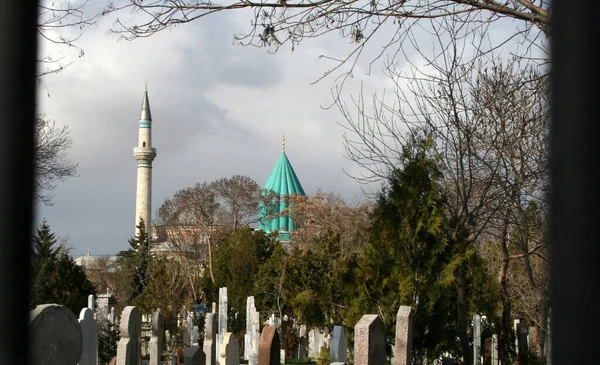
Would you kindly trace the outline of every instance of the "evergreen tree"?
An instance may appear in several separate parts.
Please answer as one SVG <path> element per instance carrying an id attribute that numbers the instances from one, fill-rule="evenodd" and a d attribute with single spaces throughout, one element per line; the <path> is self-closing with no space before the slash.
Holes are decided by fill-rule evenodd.
<path id="1" fill-rule="evenodd" d="M 87 307 L 87 299 L 90 294 L 96 294 L 95 287 L 88 279 L 83 269 L 75 263 L 65 247 L 56 246 L 57 240 L 46 220 L 43 220 L 33 240 L 32 268 L 34 281 L 32 286 L 31 307 L 41 304 L 55 303 L 66 306 L 77 316 L 83 307 Z"/>
<path id="2" fill-rule="evenodd" d="M 150 303 L 147 303 L 146 296 L 148 283 L 150 278 L 149 271 L 149 237 L 146 231 L 144 220 L 140 219 L 140 223 L 137 227 L 138 233 L 135 237 L 130 238 L 128 242 L 130 246 L 128 250 L 120 251 L 117 255 L 117 261 L 121 268 L 121 270 L 125 270 L 130 282 L 130 286 L 125 305 L 134 305 L 140 307 L 145 313 L 152 310 Z"/>

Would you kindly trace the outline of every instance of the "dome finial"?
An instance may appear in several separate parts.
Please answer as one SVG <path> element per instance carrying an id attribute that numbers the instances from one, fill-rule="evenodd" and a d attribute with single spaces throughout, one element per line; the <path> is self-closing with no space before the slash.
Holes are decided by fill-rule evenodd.
<path id="1" fill-rule="evenodd" d="M 282 135 L 282 152 L 285 152 L 285 137 L 286 136 Z"/>

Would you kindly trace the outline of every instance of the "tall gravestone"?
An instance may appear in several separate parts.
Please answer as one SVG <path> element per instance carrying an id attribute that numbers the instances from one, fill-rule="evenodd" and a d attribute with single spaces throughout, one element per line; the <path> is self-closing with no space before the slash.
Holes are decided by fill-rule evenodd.
<path id="1" fill-rule="evenodd" d="M 82 353 L 82 330 L 79 322 L 73 313 L 67 308 L 63 306 L 55 304 L 46 304 L 44 305 L 39 305 L 30 312 L 29 326 L 29 330 L 32 340 L 29 348 L 30 356 L 30 363 L 33 365 L 76 365 L 80 360 Z"/>
<path id="2" fill-rule="evenodd" d="M 239 365 L 239 347 L 234 335 L 230 332 L 227 332 L 224 337 L 223 343 L 221 343 L 219 352 L 221 365 Z"/>
<path id="3" fill-rule="evenodd" d="M 475 314 L 473 318 L 473 365 L 481 365 L 481 317 L 479 314 Z"/>
<path id="4" fill-rule="evenodd" d="M 271 326 L 265 326 L 262 333 L 260 337 L 258 353 L 258 365 L 280 365 L 280 342 L 279 335 L 275 327 Z"/>
<path id="5" fill-rule="evenodd" d="M 397 313 L 396 322 L 396 329 L 394 351 L 394 356 L 392 359 L 392 365 L 410 365 L 412 361 L 412 342 L 413 330 L 414 312 L 411 306 L 400 306 L 400 307 Z"/>
<path id="6" fill-rule="evenodd" d="M 306 358 L 307 354 L 306 350 L 307 344 L 307 340 L 306 335 L 307 333 L 307 329 L 305 325 L 301 325 L 299 331 L 299 338 L 298 355 L 298 359 L 302 359 Z"/>
<path id="7" fill-rule="evenodd" d="M 204 353 L 206 356 L 206 365 L 215 365 L 216 361 L 217 337 L 217 319 L 215 313 L 207 313 L 205 319 L 205 326 L 203 348 Z"/>
<path id="8" fill-rule="evenodd" d="M 141 334 L 142 316 L 140 310 L 134 306 L 127 306 L 123 311 L 121 315 L 120 330 L 121 337 L 117 346 L 117 358 L 116 365 L 139 365 L 141 362 Z"/>
<path id="9" fill-rule="evenodd" d="M 364 315 L 355 326 L 355 346 L 354 365 L 380 365 L 386 363 L 386 329 L 384 323 L 378 315 L 370 314 L 372 315 Z"/>
<path id="10" fill-rule="evenodd" d="M 528 326 L 524 323 L 517 323 L 517 335 L 518 357 L 518 365 L 528 364 Z"/>
<path id="11" fill-rule="evenodd" d="M 258 358 L 260 335 L 260 313 L 257 311 L 253 311 L 252 318 L 251 344 L 251 348 L 249 354 L 249 365 L 258 365 Z"/>
<path id="12" fill-rule="evenodd" d="M 499 364 L 498 347 L 498 340 L 497 335 L 494 334 L 492 337 L 492 365 L 497 365 Z"/>
<path id="13" fill-rule="evenodd" d="M 252 330 L 252 320 L 254 309 L 255 311 L 254 296 L 249 296 L 251 297 L 247 297 L 246 314 L 246 332 L 244 338 L 244 359 L 247 360 L 249 359 L 249 351 L 251 350 Z"/>
<path id="14" fill-rule="evenodd" d="M 162 312 L 162 309 L 159 308 L 153 312 L 151 320 L 151 337 L 149 341 L 149 350 L 150 358 L 149 365 L 161 365 L 162 345 L 164 338 L 164 320 Z"/>
<path id="15" fill-rule="evenodd" d="M 79 323 L 81 327 L 82 335 L 82 351 L 79 365 L 98 365 L 98 340 L 97 323 L 94 317 L 94 310 L 88 307 L 81 310 L 79 319 Z M 93 305 L 93 300 L 91 304 Z"/>
<path id="16" fill-rule="evenodd" d="M 217 336 L 218 340 L 217 345 L 217 350 L 222 342 L 223 342 L 224 336 L 227 331 L 228 308 L 227 287 L 223 287 L 219 289 L 219 299 L 218 318 L 218 329 Z M 215 356 L 218 357 L 218 353 L 215 353 Z M 216 360 L 218 363 L 218 358 Z"/>
<path id="17" fill-rule="evenodd" d="M 333 329 L 330 350 L 330 360 L 332 365 L 336 364 L 337 365 L 345 364 L 347 360 L 347 345 L 344 328 L 343 326 L 336 325 Z"/>
<path id="18" fill-rule="evenodd" d="M 205 354 L 201 348 L 197 346 L 192 346 L 184 351 L 183 356 L 183 365 L 205 365 L 206 361 Z"/>

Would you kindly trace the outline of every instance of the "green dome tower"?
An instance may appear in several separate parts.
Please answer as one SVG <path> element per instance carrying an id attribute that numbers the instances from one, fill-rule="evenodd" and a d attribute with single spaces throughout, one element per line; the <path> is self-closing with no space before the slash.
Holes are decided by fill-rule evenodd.
<path id="1" fill-rule="evenodd" d="M 277 197 L 276 200 L 267 205 L 261 205 L 259 216 L 258 229 L 265 231 L 265 232 L 278 231 L 280 241 L 290 241 L 290 234 L 295 228 L 292 218 L 288 215 L 278 215 L 282 212 L 289 206 L 289 195 L 296 195 L 304 196 L 305 193 L 297 176 L 285 152 L 285 138 L 282 136 L 282 152 L 276 164 L 263 188 L 263 194 L 275 193 Z"/>

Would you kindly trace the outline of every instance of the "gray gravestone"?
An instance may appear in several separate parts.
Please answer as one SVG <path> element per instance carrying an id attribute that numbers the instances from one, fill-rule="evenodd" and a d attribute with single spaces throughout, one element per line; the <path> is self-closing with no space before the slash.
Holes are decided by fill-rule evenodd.
<path id="1" fill-rule="evenodd" d="M 260 336 L 260 313 L 254 310 L 252 316 L 252 323 L 251 338 L 250 343 L 251 347 L 249 353 L 249 365 L 258 365 L 258 356 Z"/>
<path id="2" fill-rule="evenodd" d="M 207 313 L 205 319 L 205 327 L 204 336 L 203 351 L 206 357 L 206 365 L 215 365 L 216 359 L 216 345 L 217 319 L 214 313 Z"/>
<path id="3" fill-rule="evenodd" d="M 386 363 L 386 329 L 384 324 L 378 315 L 370 314 L 372 315 L 364 315 L 355 326 L 355 348 L 354 365 L 381 365 Z"/>
<path id="4" fill-rule="evenodd" d="M 161 352 L 162 346 L 164 333 L 164 320 L 162 312 L 162 309 L 159 308 L 153 312 L 152 316 L 151 325 L 151 337 L 149 341 L 149 350 L 150 358 L 149 365 L 161 365 Z"/>
<path id="5" fill-rule="evenodd" d="M 81 310 L 79 319 L 79 323 L 81 327 L 82 335 L 82 350 L 81 357 L 79 361 L 79 365 L 98 365 L 98 340 L 97 323 L 94 317 L 94 313 L 93 309 L 88 307 Z M 93 301 L 93 295 L 91 297 Z"/>
<path id="6" fill-rule="evenodd" d="M 410 306 L 400 306 L 400 307 L 397 313 L 396 322 L 396 328 L 394 352 L 394 356 L 392 360 L 392 365 L 410 365 L 412 360 L 411 356 L 412 352 L 412 344 L 413 328 L 414 312 Z"/>
<path id="7" fill-rule="evenodd" d="M 117 357 L 116 365 L 139 365 L 141 362 L 141 340 L 140 342 L 141 332 L 142 316 L 140 310 L 134 306 L 127 306 L 122 312 L 120 324 L 120 330 L 121 338 L 118 343 L 117 348 Z"/>
<path id="8" fill-rule="evenodd" d="M 81 358 L 82 350 L 82 332 L 81 327 L 76 317 L 68 308 L 55 304 L 47 304 L 43 305 L 39 305 L 30 312 L 29 328 L 32 338 L 32 343 L 29 349 L 31 356 L 31 364 L 36 365 L 76 365 Z"/>
<path id="9" fill-rule="evenodd" d="M 217 349 L 223 341 L 224 336 L 227 331 L 228 307 L 227 287 L 223 287 L 219 289 L 218 326 L 217 339 L 218 337 Z M 218 356 L 217 352 L 214 356 Z"/>
<path id="10" fill-rule="evenodd" d="M 244 359 L 247 360 L 249 359 L 249 352 L 252 347 L 251 343 L 252 337 L 252 331 L 253 323 L 252 318 L 255 310 L 254 297 L 250 296 L 251 297 L 247 297 L 246 316 L 246 333 L 244 337 Z"/>
<path id="11" fill-rule="evenodd" d="M 202 349 L 198 346 L 192 346 L 185 350 L 183 355 L 184 361 L 182 362 L 186 365 L 205 365 L 206 361 L 205 355 Z"/>
<path id="12" fill-rule="evenodd" d="M 479 314 L 475 314 L 473 318 L 473 365 L 481 365 L 481 317 Z"/>
<path id="13" fill-rule="evenodd" d="M 343 326 L 336 325 L 333 329 L 330 350 L 330 360 L 333 365 L 338 363 L 342 364 L 347 362 L 347 345 L 344 328 Z"/>
<path id="14" fill-rule="evenodd" d="M 278 333 L 275 327 L 269 326 L 268 325 L 263 328 L 263 331 L 260 337 L 258 353 L 258 365 L 280 365 L 280 341 Z"/>
<path id="15" fill-rule="evenodd" d="M 232 332 L 227 332 L 224 337 L 223 343 L 220 346 L 220 361 L 221 365 L 239 365 L 239 349 L 237 341 L 234 336 Z"/>

